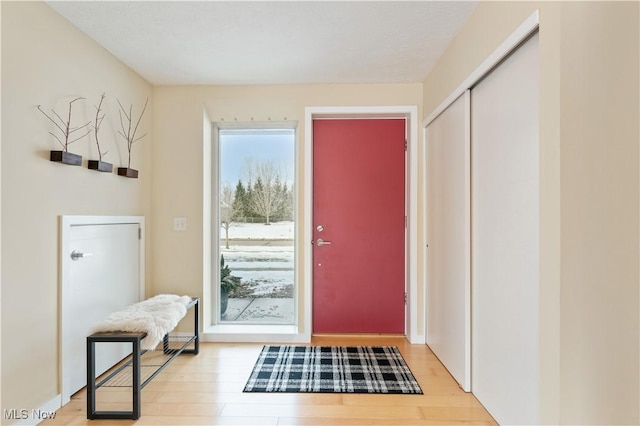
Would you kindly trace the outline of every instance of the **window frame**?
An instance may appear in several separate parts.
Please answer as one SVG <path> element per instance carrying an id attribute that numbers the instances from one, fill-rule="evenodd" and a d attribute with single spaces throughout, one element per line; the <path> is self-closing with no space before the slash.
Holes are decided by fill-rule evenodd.
<path id="1" fill-rule="evenodd" d="M 299 322 L 299 297 L 300 293 L 298 276 L 300 271 L 299 252 L 300 237 L 299 228 L 299 184 L 298 136 L 297 121 L 237 122 L 228 122 L 211 122 L 211 165 L 210 169 L 211 181 L 210 200 L 211 246 L 209 259 L 211 275 L 209 282 L 209 311 L 208 320 L 211 325 L 204 328 L 224 333 L 243 333 L 272 334 L 285 332 L 285 334 L 297 333 Z M 220 132 L 226 130 L 278 130 L 293 130 L 293 177 L 294 187 L 293 198 L 294 236 L 293 305 L 294 314 L 292 323 L 268 323 L 225 321 L 220 318 L 220 257 L 221 253 L 220 243 L 223 236 L 221 232 L 219 207 L 221 194 L 220 189 L 221 181 L 220 170 Z"/>

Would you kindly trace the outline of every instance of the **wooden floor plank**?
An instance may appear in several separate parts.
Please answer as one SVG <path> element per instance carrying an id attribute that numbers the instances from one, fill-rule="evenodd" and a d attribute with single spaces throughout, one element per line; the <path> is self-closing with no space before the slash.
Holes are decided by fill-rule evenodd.
<path id="1" fill-rule="evenodd" d="M 250 407 L 244 404 L 226 404 L 220 415 L 230 417 L 246 415 L 248 408 L 253 415 L 269 417 L 275 416 L 296 417 L 333 418 L 366 418 L 389 419 L 422 419 L 422 414 L 420 408 L 416 407 L 376 406 L 355 406 L 333 405 L 315 405 L 311 404 L 307 405 L 293 404 L 253 404 Z"/>
<path id="2" fill-rule="evenodd" d="M 484 426 L 492 426 L 496 424 L 495 422 L 478 421 L 442 420 L 414 419 L 382 419 L 362 418 L 332 418 L 286 417 L 279 418 L 278 426 L 362 426 L 369 425 L 373 426 L 377 425 L 384 426 L 416 426 L 439 425 L 445 426 L 449 425 L 454 426 L 456 425 L 461 426 L 471 425 Z"/>

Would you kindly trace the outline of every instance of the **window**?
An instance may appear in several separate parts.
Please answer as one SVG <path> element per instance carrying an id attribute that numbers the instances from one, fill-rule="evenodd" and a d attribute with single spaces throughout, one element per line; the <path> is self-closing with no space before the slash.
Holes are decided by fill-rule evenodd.
<path id="1" fill-rule="evenodd" d="M 217 323 L 265 324 L 293 324 L 295 320 L 296 294 L 294 261 L 295 257 L 295 133 L 294 129 L 254 128 L 218 129 L 218 214 L 214 214 L 214 228 L 218 229 L 218 252 L 214 254 L 214 261 L 219 262 L 219 277 L 213 280 L 214 287 L 212 294 L 217 295 Z"/>

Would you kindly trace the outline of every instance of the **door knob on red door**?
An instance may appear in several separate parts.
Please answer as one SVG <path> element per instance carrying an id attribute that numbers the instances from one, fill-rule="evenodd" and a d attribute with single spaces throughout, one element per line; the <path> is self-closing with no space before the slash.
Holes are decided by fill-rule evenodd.
<path id="1" fill-rule="evenodd" d="M 330 245 L 331 243 L 330 241 L 326 241 L 322 239 L 317 239 L 316 243 L 318 247 L 325 245 Z"/>

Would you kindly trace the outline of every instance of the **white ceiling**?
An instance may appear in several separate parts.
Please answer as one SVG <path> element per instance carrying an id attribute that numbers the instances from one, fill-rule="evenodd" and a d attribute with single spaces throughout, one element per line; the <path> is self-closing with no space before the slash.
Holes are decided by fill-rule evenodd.
<path id="1" fill-rule="evenodd" d="M 422 82 L 477 5 L 476 1 L 206 1 L 48 1 L 50 6 L 154 85 L 337 83 L 405 83 Z"/>

